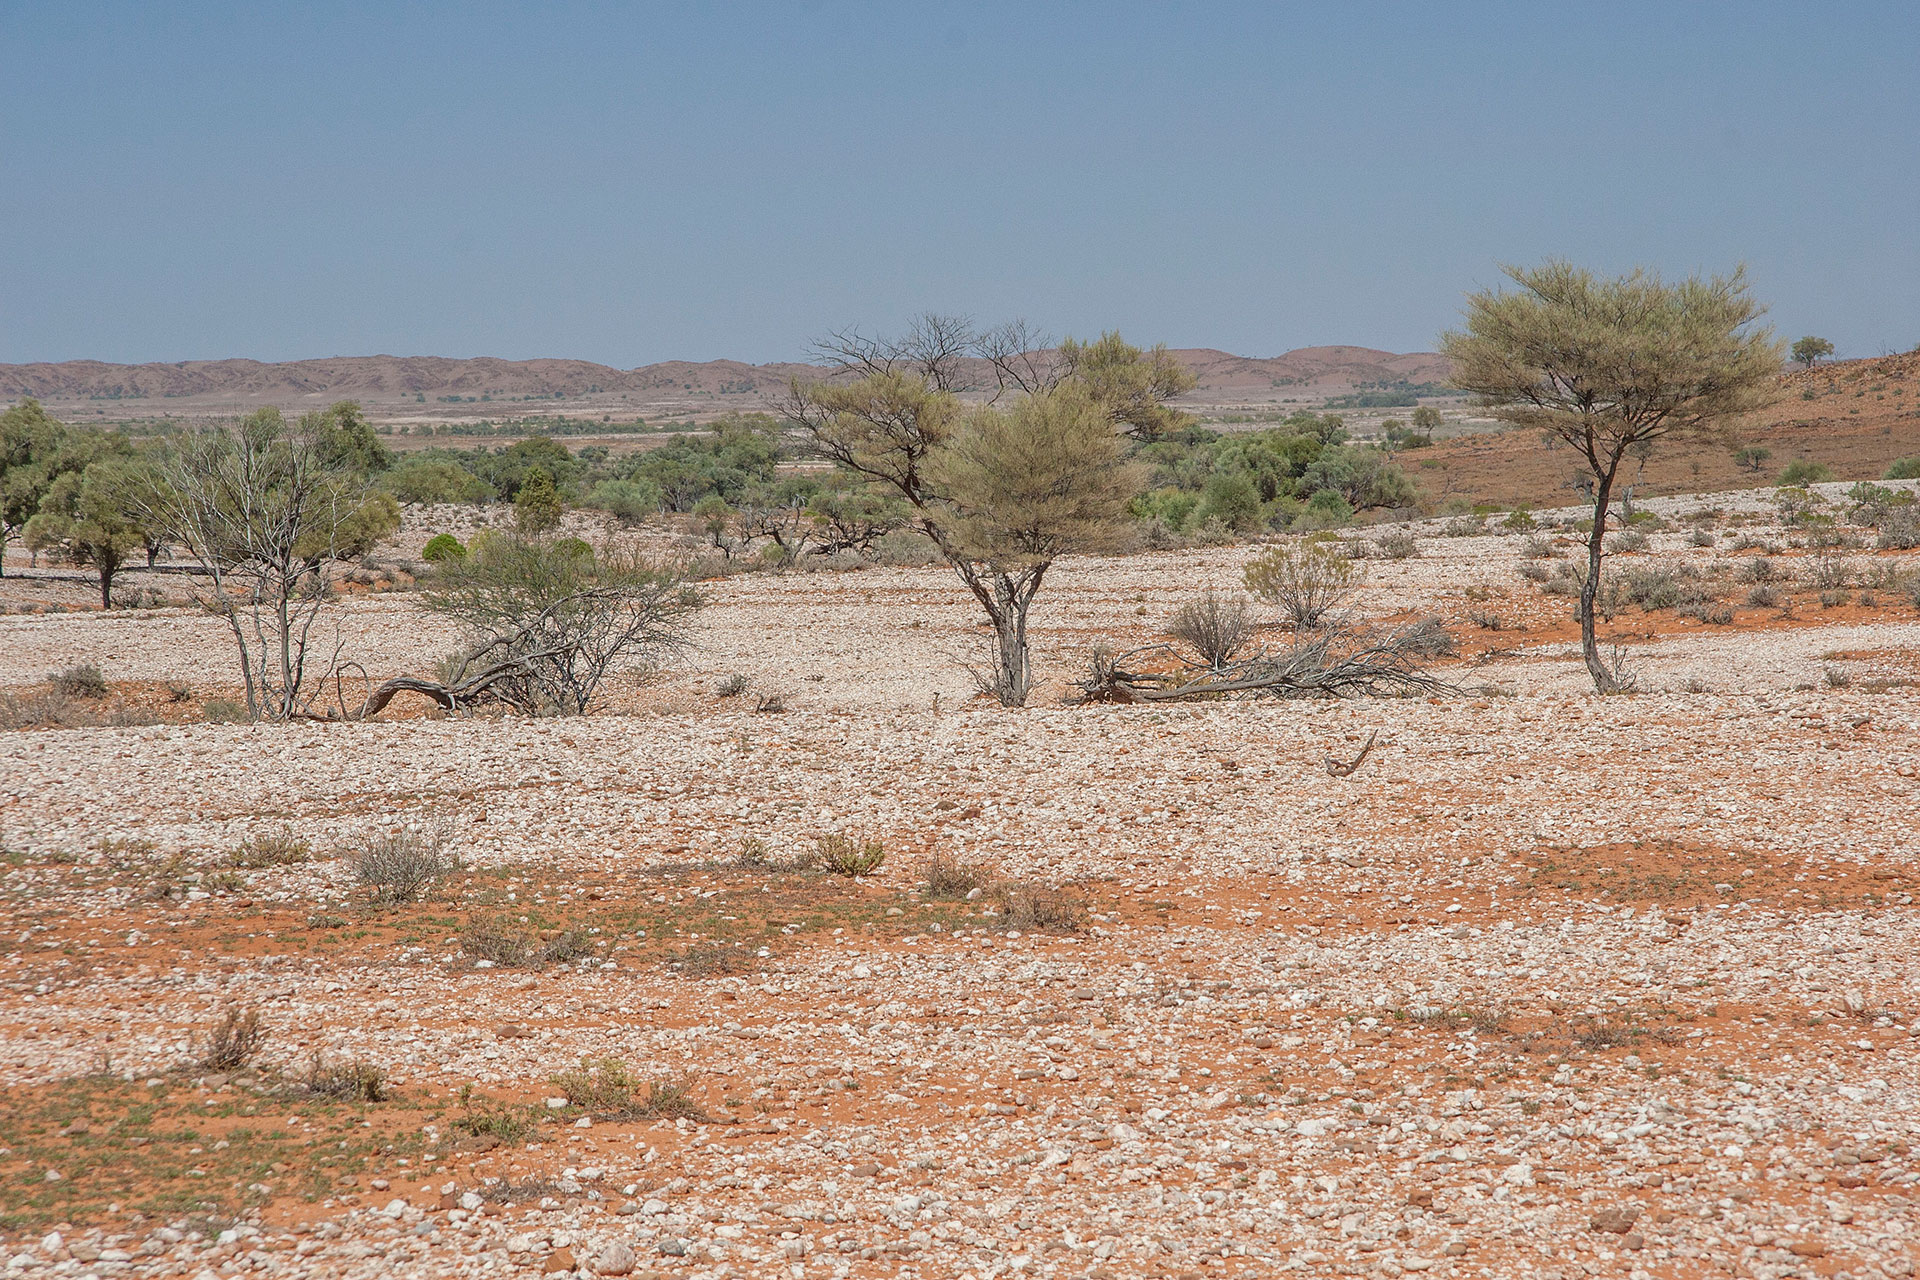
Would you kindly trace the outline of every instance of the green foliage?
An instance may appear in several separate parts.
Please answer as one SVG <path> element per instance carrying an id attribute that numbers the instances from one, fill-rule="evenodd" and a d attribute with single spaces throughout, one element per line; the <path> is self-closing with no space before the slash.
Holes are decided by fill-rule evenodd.
<path id="1" fill-rule="evenodd" d="M 154 531 L 153 523 L 139 513 L 138 493 L 155 489 L 156 481 L 150 468 L 134 455 L 123 437 L 96 434 L 75 438 L 76 447 L 63 462 L 67 463 L 42 493 L 35 514 L 26 522 L 22 538 L 34 552 L 58 548 L 72 561 L 93 566 L 99 576 L 101 608 L 110 608 L 112 580 L 128 558 L 147 544 Z"/>
<path id="2" fill-rule="evenodd" d="M 637 523 L 660 511 L 664 497 L 659 486 L 651 480 L 644 479 L 609 479 L 598 482 L 587 494 L 582 505 L 604 510 L 626 523 Z"/>
<path id="3" fill-rule="evenodd" d="M 430 563 L 437 563 L 451 559 L 463 559 L 468 553 L 468 548 L 456 537 L 448 532 L 434 535 L 425 545 L 422 552 L 422 558 Z"/>
<path id="4" fill-rule="evenodd" d="M 1294 545 L 1280 544 L 1269 548 L 1249 561 L 1243 574 L 1246 586 L 1256 596 L 1279 606 L 1283 621 L 1297 629 L 1317 628 L 1331 612 L 1352 597 L 1365 577 L 1364 565 L 1313 539 Z"/>
<path id="5" fill-rule="evenodd" d="M 1810 370 L 1822 358 L 1832 356 L 1836 348 L 1829 340 L 1815 336 L 1804 336 L 1794 342 L 1791 349 L 1791 358 Z"/>
<path id="6" fill-rule="evenodd" d="M 1897 458 L 1887 469 L 1882 478 L 1889 480 L 1901 480 L 1920 479 L 1920 455 Z"/>
<path id="7" fill-rule="evenodd" d="M 1796 459 L 1782 468 L 1776 479 L 1776 487 L 1803 487 L 1809 484 L 1833 480 L 1833 471 L 1822 463 L 1804 459 Z"/>
<path id="8" fill-rule="evenodd" d="M 411 505 L 446 503 L 486 503 L 499 497 L 497 489 L 452 458 L 444 456 L 415 456 L 402 462 L 381 476 L 378 482 L 379 487 L 402 502 Z"/>
<path id="9" fill-rule="evenodd" d="M 1243 533 L 1260 528 L 1265 522 L 1261 497 L 1251 478 L 1243 471 L 1221 471 L 1209 478 L 1204 493 L 1204 501 L 1200 508 L 1200 521 L 1216 520 L 1229 529 Z"/>
<path id="10" fill-rule="evenodd" d="M 360 405 L 353 401 L 341 401 L 318 413 L 312 424 L 322 466 L 366 477 L 386 471 L 392 464 L 391 454 L 367 421 Z"/>
<path id="11" fill-rule="evenodd" d="M 556 528 L 560 522 L 563 509 L 551 475 L 543 467 L 535 466 L 530 470 L 514 501 L 516 524 L 523 535 L 538 535 Z"/>
<path id="12" fill-rule="evenodd" d="M 1762 446 L 1743 446 L 1734 450 L 1733 457 L 1737 466 L 1758 473 L 1772 456 L 1770 449 Z"/>

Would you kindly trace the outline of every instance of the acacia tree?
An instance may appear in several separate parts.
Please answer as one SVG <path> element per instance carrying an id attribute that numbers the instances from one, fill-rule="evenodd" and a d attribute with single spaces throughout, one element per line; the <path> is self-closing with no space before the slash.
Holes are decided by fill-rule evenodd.
<path id="1" fill-rule="evenodd" d="M 364 473 L 341 459 L 329 432 L 334 420 L 323 410 L 289 425 L 277 409 L 267 407 L 235 423 L 189 433 L 161 462 L 158 485 L 142 505 L 146 522 L 186 548 L 206 566 L 208 587 L 201 595 L 203 605 L 227 622 L 241 661 L 250 713 L 256 718 L 283 720 L 309 714 L 318 690 L 309 670 L 315 623 L 332 595 L 332 565 L 360 554 L 398 526 L 398 510 L 390 496 L 368 493 Z M 317 686 L 339 663 L 337 645 Z"/>
<path id="2" fill-rule="evenodd" d="M 49 416 L 38 401 L 30 398 L 0 413 L 0 576 L 4 576 L 4 554 L 7 543 L 24 532 L 25 525 L 34 517 L 52 484 L 62 470 L 66 431 L 62 424 Z"/>
<path id="3" fill-rule="evenodd" d="M 1804 336 L 1794 342 L 1791 349 L 1791 359 L 1810 371 L 1820 359 L 1834 355 L 1835 347 L 1829 340 L 1815 336 Z"/>
<path id="4" fill-rule="evenodd" d="M 93 566 L 98 578 L 102 610 L 112 608 L 112 580 L 132 555 L 156 542 L 154 534 L 140 514 L 140 493 L 151 487 L 151 478 L 139 460 L 130 455 L 121 441 L 118 448 L 106 445 L 83 468 L 61 472 L 50 485 L 24 530 L 25 543 L 35 550 L 59 547 L 72 561 Z"/>
<path id="5" fill-rule="evenodd" d="M 1765 310 L 1750 294 L 1743 269 L 1706 279 L 1696 276 L 1671 285 L 1644 269 L 1606 280 L 1562 261 L 1552 260 L 1537 268 L 1506 268 L 1516 292 L 1481 291 L 1468 299 L 1465 329 L 1443 335 L 1441 348 L 1453 365 L 1452 381 L 1500 419 L 1541 432 L 1578 450 L 1592 472 L 1593 519 L 1579 607 L 1583 658 L 1596 686 L 1603 694 L 1623 688 L 1624 680 L 1600 659 L 1595 634 L 1595 599 L 1600 586 L 1605 527 L 1616 480 L 1625 461 L 1669 439 L 1708 437 L 1769 399 L 1781 364 L 1781 349 L 1769 330 L 1752 328 Z"/>
<path id="6" fill-rule="evenodd" d="M 1178 420 L 1161 401 L 1185 386 L 1184 373 L 1108 334 L 1097 360 L 1083 355 L 1089 348 L 1063 343 L 1071 358 L 1059 358 L 1019 324 L 979 336 L 964 320 L 928 315 L 894 341 L 839 332 L 819 349 L 848 381 L 793 382 L 785 413 L 820 453 L 902 499 L 911 514 L 907 523 L 926 536 L 981 605 L 995 632 L 992 666 L 981 682 L 1005 706 L 1023 706 L 1031 689 L 1027 615 L 1052 565 L 1061 555 L 1104 551 L 1113 546 L 1140 476 L 1127 460 L 1124 432 L 1168 428 Z M 971 388 L 967 379 L 983 362 L 993 374 L 990 386 Z M 968 407 L 960 390 L 991 390 L 992 402 Z M 1149 366 L 1145 377 L 1127 371 L 1128 361 Z"/>

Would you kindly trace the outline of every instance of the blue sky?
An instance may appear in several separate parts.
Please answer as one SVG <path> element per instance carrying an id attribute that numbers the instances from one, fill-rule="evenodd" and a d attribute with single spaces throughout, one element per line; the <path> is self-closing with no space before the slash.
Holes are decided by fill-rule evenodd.
<path id="1" fill-rule="evenodd" d="M 925 309 L 1030 319 L 1057 335 L 1118 327 L 1131 338 L 1262 355 L 1324 342 L 1428 350 L 1470 290 L 1499 281 L 1498 263 L 1561 255 L 1609 272 L 1645 263 L 1672 275 L 1744 263 L 1783 334 L 1821 333 L 1855 356 L 1920 344 L 1920 3 L 1747 3 L 869 4 L 109 4 L 0 0 L 0 360 L 292 358 L 368 353 L 579 357 L 625 366 L 672 358 L 792 359 L 829 327 L 891 328 Z"/>

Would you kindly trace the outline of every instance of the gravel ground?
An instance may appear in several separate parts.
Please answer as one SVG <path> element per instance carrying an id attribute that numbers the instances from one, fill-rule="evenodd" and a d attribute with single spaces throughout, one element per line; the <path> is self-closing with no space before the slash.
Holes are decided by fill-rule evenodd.
<path id="1" fill-rule="evenodd" d="M 1910 1276 L 1920 1135 L 1919 701 L 1912 606 L 1751 612 L 1730 627 L 1685 627 L 1660 614 L 1621 619 L 1647 693 L 1601 700 L 1579 688 L 1563 601 L 1516 581 L 1517 537 L 1427 537 L 1416 560 L 1373 561 L 1364 610 L 1440 614 L 1464 645 L 1453 674 L 1505 692 L 1439 701 L 1063 709 L 1057 690 L 1095 642 L 1140 643 L 1199 585 L 1232 581 L 1245 547 L 1064 565 L 1044 601 L 1038 662 L 1054 683 L 1019 713 L 982 706 L 953 659 L 977 638 L 970 611 L 942 570 L 881 569 L 721 581 L 690 664 L 586 720 L 413 719 L 354 726 L 166 725 L 0 733 L 0 846 L 8 851 L 0 981 L 0 1078 L 8 1096 L 0 1204 L 81 1182 L 92 1131 L 40 1099 L 105 1069 L 124 1088 L 313 1135 L 363 1114 L 310 1109 L 267 1087 L 318 1053 L 382 1065 L 398 1096 L 363 1113 L 389 1146 L 301 1193 L 297 1166 L 235 1191 L 242 1209 L 30 1217 L 6 1238 L 8 1274 L 894 1276 Z M 220 631 L 203 616 L 161 612 L 0 617 L 0 686 L 91 659 L 113 680 L 218 680 Z M 349 858 L 384 831 L 442 821 L 465 868 L 418 906 L 365 906 Z M 695 1106 L 676 1118 L 555 1107 L 555 1076 L 590 1056 L 684 1083 Z M 380 671 L 429 660 L 453 641 L 397 596 L 355 600 L 345 634 Z M 539 968 L 479 961 L 461 942 L 484 910 L 581 928 L 591 952 Z M 1077 928 L 1019 919 L 1004 893 L 934 903 L 920 888 L 935 854 L 1077 901 Z M 255 1074 L 185 1067 L 222 1009 L 257 1006 L 273 1032 Z M 789 868 L 831 832 L 882 839 L 888 860 L 859 882 Z M 525 1142 L 459 1136 L 478 1099 L 523 1105 L 540 1118 Z M 306 842 L 312 860 L 235 871 L 225 851 L 274 834 Z M 1528 630 L 1481 633 L 1463 619 L 1492 606 Z M 1727 560 L 1662 533 L 1648 556 Z M 692 958 L 718 943 L 741 963 L 698 975 Z M 1379 738 L 1351 778 L 1324 767 Z M 728 672 L 752 678 L 747 698 L 713 694 Z M 785 694 L 785 714 L 753 714 L 758 692 Z"/>

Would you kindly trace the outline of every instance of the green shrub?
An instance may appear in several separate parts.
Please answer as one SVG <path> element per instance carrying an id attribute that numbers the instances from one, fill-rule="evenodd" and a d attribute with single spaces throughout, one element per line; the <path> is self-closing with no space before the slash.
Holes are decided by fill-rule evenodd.
<path id="1" fill-rule="evenodd" d="M 1833 480 L 1833 471 L 1823 464 L 1803 459 L 1798 459 L 1784 466 L 1776 479 L 1776 487 L 1803 487 L 1809 484 Z"/>
<path id="2" fill-rule="evenodd" d="M 1903 480 L 1920 479 L 1920 454 L 1896 459 L 1887 469 L 1882 478 L 1889 480 Z"/>
<path id="3" fill-rule="evenodd" d="M 855 840 L 839 833 L 829 833 L 818 840 L 816 851 L 817 865 L 832 874 L 850 877 L 863 877 L 877 871 L 884 862 L 887 854 L 881 841 L 869 839 Z"/>
<path id="4" fill-rule="evenodd" d="M 427 542 L 422 552 L 422 558 L 430 563 L 439 563 L 445 560 L 464 558 L 467 554 L 467 547 L 452 534 L 442 533 L 436 535 Z"/>

